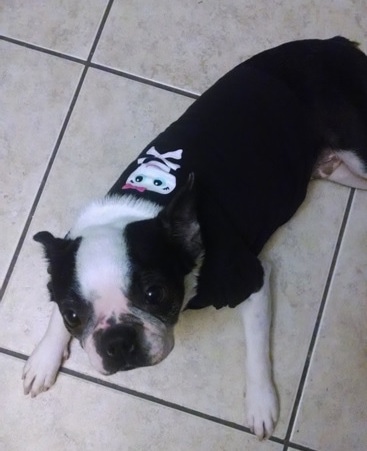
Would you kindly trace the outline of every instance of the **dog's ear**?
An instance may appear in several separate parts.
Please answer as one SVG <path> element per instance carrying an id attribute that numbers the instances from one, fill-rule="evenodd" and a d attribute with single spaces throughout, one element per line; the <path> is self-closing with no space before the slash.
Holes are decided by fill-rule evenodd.
<path id="1" fill-rule="evenodd" d="M 33 239 L 43 245 L 45 256 L 51 267 L 58 261 L 62 258 L 65 258 L 67 255 L 74 254 L 79 246 L 81 238 L 72 239 L 64 238 L 57 238 L 53 236 L 50 232 L 45 231 L 41 231 L 34 235 Z"/>
<path id="2" fill-rule="evenodd" d="M 186 251 L 188 251 L 192 258 L 196 259 L 202 251 L 202 245 L 199 222 L 197 216 L 195 188 L 194 174 L 191 172 L 186 183 L 165 208 L 159 213 L 158 217 L 162 224 L 164 229 L 171 239 L 177 242 Z"/>

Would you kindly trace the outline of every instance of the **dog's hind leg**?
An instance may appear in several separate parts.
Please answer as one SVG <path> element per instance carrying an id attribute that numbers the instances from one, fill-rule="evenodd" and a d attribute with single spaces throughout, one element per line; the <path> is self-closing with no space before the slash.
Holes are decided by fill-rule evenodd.
<path id="1" fill-rule="evenodd" d="M 367 190 L 367 171 L 361 158 L 354 151 L 339 151 L 325 150 L 321 155 L 317 162 L 313 171 L 312 178 L 317 179 L 323 179 L 327 180 L 350 187 L 365 190 Z"/>
<path id="2" fill-rule="evenodd" d="M 251 295 L 247 300 L 240 305 L 241 312 L 245 332 L 246 348 L 246 416 L 245 424 L 261 440 L 271 436 L 278 418 L 278 400 L 272 377 L 272 367 L 270 355 L 271 302 L 270 285 L 269 281 L 271 269 L 270 264 L 263 264 L 264 272 L 264 280 L 263 285 L 260 291 Z"/>
<path id="3" fill-rule="evenodd" d="M 54 384 L 57 374 L 62 363 L 69 356 L 69 344 L 71 337 L 65 326 L 57 305 L 55 305 L 51 316 L 47 330 L 41 341 L 31 355 L 25 365 L 22 376 L 25 394 L 29 394 L 33 397 L 37 396 L 40 392 L 46 391 Z"/>

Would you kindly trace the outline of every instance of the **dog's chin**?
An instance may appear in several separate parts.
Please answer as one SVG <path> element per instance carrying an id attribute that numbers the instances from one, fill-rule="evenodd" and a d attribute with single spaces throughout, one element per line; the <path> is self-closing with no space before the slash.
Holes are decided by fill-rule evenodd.
<path id="1" fill-rule="evenodd" d="M 138 368 L 134 366 L 128 366 L 128 365 L 124 367 L 119 369 L 113 370 L 108 370 L 104 368 L 102 369 L 94 367 L 101 375 L 106 376 L 111 376 L 120 372 L 124 372 L 132 370 Z"/>
<path id="2" fill-rule="evenodd" d="M 99 361 L 96 365 L 96 361 L 95 357 L 89 357 L 90 362 L 94 369 L 104 376 L 110 376 L 122 372 L 126 372 L 145 367 L 155 366 L 161 362 L 166 358 L 168 354 L 162 358 L 158 358 L 149 362 L 144 362 L 138 365 L 126 364 L 116 369 L 106 369 Z M 102 362 L 102 357 L 101 360 Z"/>
<path id="3" fill-rule="evenodd" d="M 113 370 L 111 370 L 103 368 L 102 370 L 99 368 L 95 368 L 99 373 L 105 376 L 110 376 L 121 372 L 125 372 L 130 371 L 141 368 L 153 366 L 159 363 L 165 359 L 161 359 L 155 363 L 151 362 L 147 363 L 143 363 L 139 365 L 127 364 L 117 369 Z"/>

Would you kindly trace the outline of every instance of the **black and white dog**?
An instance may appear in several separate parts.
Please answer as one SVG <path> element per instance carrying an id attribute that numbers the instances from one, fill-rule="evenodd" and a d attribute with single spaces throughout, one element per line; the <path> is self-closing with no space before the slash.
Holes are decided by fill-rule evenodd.
<path id="1" fill-rule="evenodd" d="M 126 170 L 103 199 L 93 203 L 83 211 L 65 238 L 55 238 L 50 232 L 40 232 L 33 238 L 42 244 L 49 264 L 51 300 L 56 303 L 46 334 L 25 365 L 23 376 L 25 392 L 35 396 L 53 384 L 62 361 L 67 357 L 70 337 L 76 337 L 88 354 L 93 367 L 104 374 L 157 364 L 170 353 L 174 345 L 174 327 L 182 310 L 189 308 L 237 306 L 243 318 L 247 346 L 246 359 L 246 393 L 247 425 L 261 439 L 272 434 L 278 415 L 278 401 L 272 378 L 269 339 L 271 316 L 269 280 L 270 266 L 260 261 L 257 256 L 266 242 L 276 229 L 290 219 L 305 198 L 308 183 L 311 178 L 323 178 L 356 188 L 367 189 L 367 57 L 351 41 L 337 37 L 329 40 L 307 40 L 289 43 L 264 52 L 237 66 L 195 101 L 181 117 L 150 143 Z"/>

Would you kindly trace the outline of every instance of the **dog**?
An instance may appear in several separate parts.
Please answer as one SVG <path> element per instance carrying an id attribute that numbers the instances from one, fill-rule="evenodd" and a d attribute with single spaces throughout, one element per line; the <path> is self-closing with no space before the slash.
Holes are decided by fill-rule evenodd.
<path id="1" fill-rule="evenodd" d="M 203 308 L 209 306 L 238 308 L 243 318 L 246 347 L 246 424 L 259 439 L 268 438 L 273 432 L 278 416 L 278 398 L 273 382 L 269 340 L 271 320 L 270 265 L 258 258 L 261 249 L 275 230 L 290 219 L 304 200 L 309 181 L 314 178 L 325 179 L 355 188 L 367 189 L 367 58 L 356 44 L 342 37 L 329 39 L 293 41 L 263 52 L 242 63 L 225 75 L 195 101 L 180 118 L 154 139 L 126 169 L 103 199 L 92 203 L 82 212 L 65 238 L 57 238 L 45 230 L 36 234 L 33 239 L 42 244 L 48 264 L 50 297 L 55 305 L 46 334 L 26 363 L 23 374 L 25 393 L 35 396 L 53 385 L 60 366 L 67 355 L 70 338 L 77 337 L 93 365 L 100 373 L 108 374 L 157 364 L 168 356 L 174 346 L 174 328 L 183 310 Z"/>

